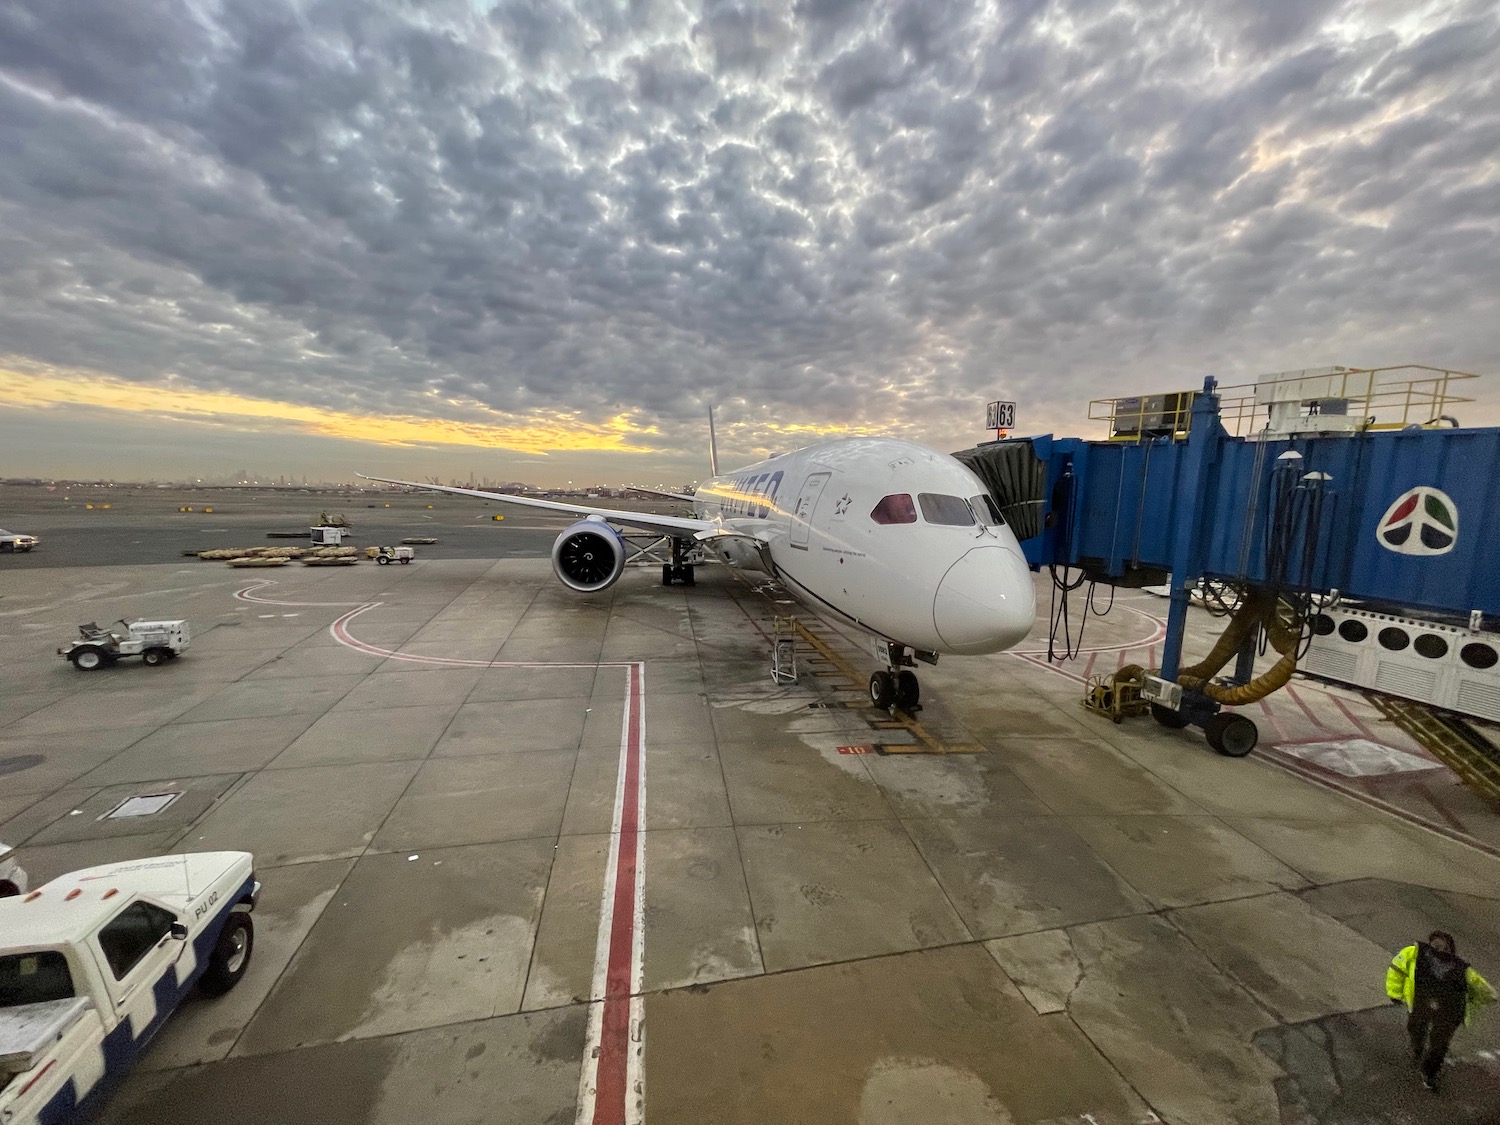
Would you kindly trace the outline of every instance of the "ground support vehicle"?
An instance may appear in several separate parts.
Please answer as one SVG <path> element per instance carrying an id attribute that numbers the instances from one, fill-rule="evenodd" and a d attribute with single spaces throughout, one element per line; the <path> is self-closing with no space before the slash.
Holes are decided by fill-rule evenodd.
<path id="1" fill-rule="evenodd" d="M 398 562 L 402 564 L 407 564 L 411 562 L 415 553 L 413 548 L 405 546 L 390 547 L 382 546 L 377 549 L 375 560 L 379 565 L 387 565 L 393 562 Z"/>
<path id="2" fill-rule="evenodd" d="M 188 648 L 190 640 L 189 624 L 184 620 L 142 621 L 129 622 L 122 620 L 117 623 L 125 630 L 103 629 L 93 622 L 79 626 L 80 638 L 58 648 L 58 654 L 69 660 L 80 670 L 94 670 L 124 657 L 139 655 L 145 665 L 156 666 L 176 657 Z"/>
<path id="3" fill-rule="evenodd" d="M 80 1121 L 95 1110 L 124 1077 L 155 1033 L 195 986 L 213 996 L 229 991 L 245 974 L 254 947 L 251 913 L 260 891 L 249 852 L 205 852 L 114 863 L 70 873 L 24 895 L 0 899 L 0 1121 L 7 1125 L 52 1125 Z"/>
<path id="4" fill-rule="evenodd" d="M 8 897 L 24 893 L 28 886 L 26 874 L 14 856 L 14 848 L 0 841 L 0 898 Z"/>
<path id="5" fill-rule="evenodd" d="M 15 533 L 0 529 L 0 552 L 28 552 L 39 544 L 39 539 L 31 535 Z"/>

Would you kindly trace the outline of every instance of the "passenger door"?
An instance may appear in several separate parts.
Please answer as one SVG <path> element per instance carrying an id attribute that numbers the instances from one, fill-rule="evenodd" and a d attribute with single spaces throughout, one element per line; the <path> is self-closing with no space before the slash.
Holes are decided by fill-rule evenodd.
<path id="1" fill-rule="evenodd" d="M 95 939 L 102 971 L 119 1020 L 130 1019 L 132 1038 L 139 1039 L 159 1014 L 155 985 L 185 951 L 186 942 L 171 937 L 171 927 L 178 919 L 174 913 L 154 903 L 137 900 L 130 903 L 101 928 Z"/>
<path id="2" fill-rule="evenodd" d="M 826 471 L 812 473 L 804 482 L 793 509 L 789 542 L 790 546 L 803 550 L 808 550 L 811 523 L 820 498 L 832 474 Z"/>

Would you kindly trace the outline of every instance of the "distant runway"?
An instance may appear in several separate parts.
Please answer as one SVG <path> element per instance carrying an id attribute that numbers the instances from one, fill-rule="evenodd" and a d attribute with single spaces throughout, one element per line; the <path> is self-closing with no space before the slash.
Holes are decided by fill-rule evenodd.
<path id="1" fill-rule="evenodd" d="M 181 562 L 183 551 L 221 547 L 296 545 L 297 540 L 267 539 L 266 530 L 285 530 L 284 526 L 228 526 L 206 522 L 194 527 L 136 522 L 100 522 L 91 525 L 58 527 L 46 530 L 26 530 L 42 537 L 43 543 L 30 553 L 0 555 L 0 570 L 169 563 Z M 358 547 L 397 542 L 406 535 L 432 535 L 439 539 L 438 544 L 416 548 L 423 557 L 450 559 L 544 557 L 549 553 L 558 529 L 500 525 L 490 526 L 433 528 L 417 526 L 386 531 L 373 529 L 350 540 Z"/>
<path id="2" fill-rule="evenodd" d="M 155 489 L 151 488 L 75 489 L 68 493 L 29 486 L 0 487 L 0 527 L 40 537 L 41 545 L 30 553 L 0 554 L 0 574 L 7 570 L 176 563 L 187 550 L 296 544 L 296 539 L 269 539 L 266 534 L 305 531 L 324 512 L 341 516 L 353 523 L 352 543 L 359 547 L 396 543 L 408 536 L 435 536 L 438 544 L 418 547 L 419 556 L 437 559 L 499 559 L 547 557 L 558 532 L 571 521 L 565 516 L 555 517 L 511 507 L 502 522 L 492 519 L 503 510 L 500 503 L 420 494 L 330 495 L 251 491 Z M 647 499 L 619 503 L 644 510 L 678 511 L 678 506 Z"/>

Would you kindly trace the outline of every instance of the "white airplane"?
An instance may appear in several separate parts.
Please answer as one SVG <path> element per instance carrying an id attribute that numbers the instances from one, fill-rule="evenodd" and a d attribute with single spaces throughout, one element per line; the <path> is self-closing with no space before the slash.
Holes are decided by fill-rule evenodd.
<path id="1" fill-rule="evenodd" d="M 804 601 L 879 637 L 883 668 L 870 677 L 870 697 L 874 706 L 916 709 L 921 695 L 914 662 L 936 663 L 939 654 L 974 655 L 1003 651 L 1024 639 L 1034 623 L 1035 604 L 1032 580 L 1019 544 L 976 474 L 954 458 L 906 441 L 863 437 L 832 440 L 768 459 L 722 477 L 717 473 L 691 496 L 643 490 L 692 504 L 692 517 L 619 510 L 378 477 L 364 478 L 394 485 L 467 496 L 583 517 L 560 533 L 551 552 L 554 571 L 565 586 L 585 594 L 605 590 L 621 577 L 629 556 L 620 526 L 672 539 L 673 561 L 663 567 L 663 583 L 693 584 L 693 562 L 704 548 L 729 566 L 769 573 Z"/>

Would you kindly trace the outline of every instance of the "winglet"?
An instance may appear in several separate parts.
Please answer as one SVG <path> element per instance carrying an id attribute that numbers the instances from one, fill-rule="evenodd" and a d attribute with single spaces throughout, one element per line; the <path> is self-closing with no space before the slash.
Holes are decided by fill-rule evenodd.
<path id="1" fill-rule="evenodd" d="M 709 455 L 711 474 L 716 478 L 719 474 L 717 447 L 712 404 L 708 409 L 709 437 Z"/>

